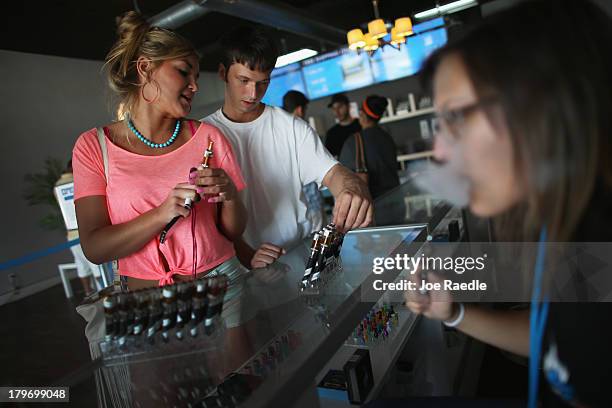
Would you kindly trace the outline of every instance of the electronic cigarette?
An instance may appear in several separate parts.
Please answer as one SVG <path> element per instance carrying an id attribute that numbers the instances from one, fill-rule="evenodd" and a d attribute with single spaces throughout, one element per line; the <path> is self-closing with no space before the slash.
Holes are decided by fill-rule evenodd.
<path id="1" fill-rule="evenodd" d="M 208 147 L 205 151 L 203 156 L 202 167 L 207 169 L 209 166 L 209 160 L 213 157 L 213 153 L 212 149 L 214 142 L 210 140 Z M 164 243 L 167 234 L 171 227 L 179 220 L 180 216 L 176 216 L 165 226 L 160 235 L 160 243 Z M 185 199 L 184 207 L 189 210 L 191 210 L 193 202 L 190 198 Z M 195 168 L 190 168 L 190 175 L 194 170 L 198 170 Z"/>
<path id="2" fill-rule="evenodd" d="M 324 228 L 322 240 L 320 248 L 317 259 L 315 263 L 309 284 L 313 287 L 316 287 L 320 282 L 320 275 L 323 268 L 324 261 L 328 248 L 330 241 L 330 231 L 325 229 Z"/>
<path id="3" fill-rule="evenodd" d="M 321 236 L 318 232 L 314 235 L 311 247 L 310 255 L 308 259 L 303 277 L 301 282 L 302 288 L 305 288 L 310 280 L 312 273 L 313 268 L 315 265 L 318 258 L 320 246 L 320 240 Z"/>

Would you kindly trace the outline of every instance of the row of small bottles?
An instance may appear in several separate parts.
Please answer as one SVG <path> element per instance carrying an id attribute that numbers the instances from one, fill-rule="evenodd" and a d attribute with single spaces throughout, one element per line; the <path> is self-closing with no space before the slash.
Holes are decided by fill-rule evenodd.
<path id="1" fill-rule="evenodd" d="M 380 309 L 371 309 L 361 322 L 358 325 L 353 332 L 349 342 L 360 345 L 366 344 L 380 340 L 385 340 L 398 325 L 399 323 L 399 316 L 393 305 L 384 304 Z"/>
<path id="2" fill-rule="evenodd" d="M 340 254 L 341 248 L 344 238 L 344 234 L 338 231 L 334 224 L 329 224 L 321 230 L 315 233 L 312 240 L 310 255 L 308 259 L 303 277 L 300 283 L 300 288 L 302 291 L 309 288 L 315 288 L 319 287 L 325 278 L 325 274 L 340 267 Z"/>
<path id="3" fill-rule="evenodd" d="M 226 276 L 219 276 L 174 284 L 158 288 L 143 289 L 127 293 L 121 293 L 106 297 L 103 302 L 106 330 L 106 342 L 116 341 L 120 347 L 125 344 L 128 338 L 145 338 L 149 343 L 153 343 L 157 333 L 161 331 L 161 337 L 164 342 L 168 342 L 172 337 L 181 340 L 187 335 L 195 338 L 200 331 L 210 335 L 214 331 L 215 321 L 221 314 L 224 296 L 227 290 L 228 281 Z"/>

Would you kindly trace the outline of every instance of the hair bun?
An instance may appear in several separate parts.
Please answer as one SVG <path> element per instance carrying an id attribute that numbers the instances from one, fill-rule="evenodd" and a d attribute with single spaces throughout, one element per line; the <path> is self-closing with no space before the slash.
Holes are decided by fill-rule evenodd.
<path id="1" fill-rule="evenodd" d="M 129 41 L 134 37 L 139 37 L 146 33 L 151 27 L 149 23 L 138 13 L 134 11 L 129 11 L 116 18 L 117 34 L 120 40 Z"/>

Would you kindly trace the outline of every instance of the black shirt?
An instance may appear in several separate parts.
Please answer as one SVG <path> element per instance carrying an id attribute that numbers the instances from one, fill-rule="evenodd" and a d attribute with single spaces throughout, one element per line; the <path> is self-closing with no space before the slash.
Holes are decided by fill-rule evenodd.
<path id="1" fill-rule="evenodd" d="M 360 131 L 363 138 L 365 160 L 368 173 L 368 186 L 373 199 L 387 191 L 399 185 L 399 178 L 397 172 L 397 158 L 396 147 L 394 142 L 390 135 L 378 126 L 377 126 Z M 339 161 L 345 166 L 354 171 L 356 170 L 355 158 L 356 148 L 355 137 L 350 137 L 345 143 L 340 154 Z"/>
<path id="2" fill-rule="evenodd" d="M 600 407 L 612 407 L 612 302 L 551 302 L 548 317 L 542 355 L 542 363 L 544 375 L 541 400 L 544 407 L 561 407 L 582 406 L 591 408 Z M 573 237 L 573 242 L 612 242 L 612 192 L 600 184 L 593 196 L 589 205 Z M 609 263 L 604 259 L 589 258 L 588 246 L 587 251 L 577 256 L 574 272 L 586 278 L 571 284 L 573 290 L 580 285 L 595 287 L 599 293 L 611 293 L 610 279 L 596 280 L 591 274 L 595 269 L 604 268 L 603 273 L 612 273 Z"/>
<path id="3" fill-rule="evenodd" d="M 325 141 L 325 146 L 332 155 L 336 157 L 340 155 L 342 148 L 346 140 L 355 133 L 360 131 L 361 129 L 358 119 L 356 119 L 348 125 L 342 125 L 338 123 L 328 130 Z"/>

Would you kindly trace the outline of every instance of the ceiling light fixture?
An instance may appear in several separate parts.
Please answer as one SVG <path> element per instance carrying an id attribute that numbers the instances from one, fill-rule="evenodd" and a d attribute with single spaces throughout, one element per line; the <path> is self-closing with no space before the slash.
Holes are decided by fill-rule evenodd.
<path id="1" fill-rule="evenodd" d="M 279 56 L 276 61 L 275 68 L 277 68 L 288 65 L 293 63 L 298 62 L 304 59 L 309 58 L 318 54 L 318 52 L 314 50 L 310 49 L 303 49 L 286 54 Z"/>
<path id="2" fill-rule="evenodd" d="M 409 17 L 402 17 L 395 20 L 394 26 L 380 18 L 378 6 L 379 0 L 372 0 L 375 19 L 371 21 L 367 24 L 368 32 L 364 33 L 359 27 L 348 31 L 347 36 L 347 40 L 349 48 L 358 52 L 364 50 L 371 55 L 375 53 L 378 49 L 388 45 L 394 48 L 399 49 L 406 41 L 406 37 L 413 34 L 412 23 Z M 390 40 L 385 40 L 389 27 L 391 33 Z"/>

